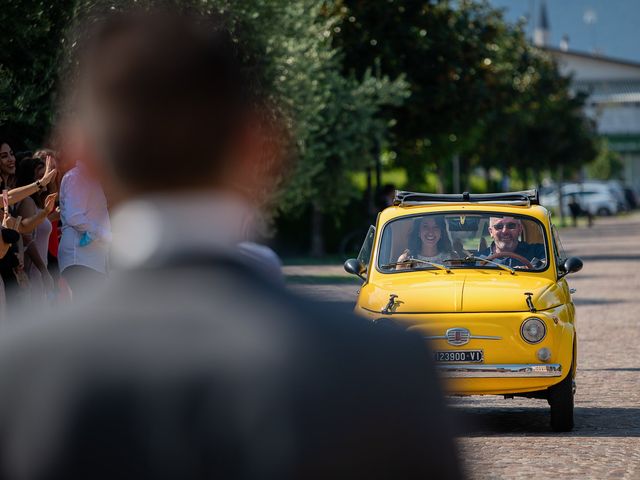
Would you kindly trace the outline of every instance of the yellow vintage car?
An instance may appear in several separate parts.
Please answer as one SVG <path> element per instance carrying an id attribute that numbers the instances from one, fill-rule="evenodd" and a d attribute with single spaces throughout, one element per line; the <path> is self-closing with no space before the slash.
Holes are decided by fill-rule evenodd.
<path id="1" fill-rule="evenodd" d="M 577 351 L 575 309 L 565 276 L 582 269 L 582 261 L 576 257 L 566 257 L 548 211 L 540 205 L 537 190 L 506 193 L 440 195 L 397 191 L 393 205 L 379 214 L 376 226 L 371 227 L 358 258 L 345 261 L 345 270 L 364 279 L 354 312 L 375 322 L 419 333 L 429 345 L 448 392 L 454 395 L 487 395 L 522 396 L 549 400 L 551 424 L 553 431 L 570 431 L 573 427 L 573 405 Z"/>

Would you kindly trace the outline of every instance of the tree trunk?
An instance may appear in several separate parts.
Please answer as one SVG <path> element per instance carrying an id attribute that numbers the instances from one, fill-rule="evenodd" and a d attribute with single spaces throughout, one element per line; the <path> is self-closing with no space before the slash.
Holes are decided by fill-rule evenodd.
<path id="1" fill-rule="evenodd" d="M 523 190 L 525 190 L 528 188 L 529 180 L 528 169 L 525 167 L 523 167 L 521 173 L 523 184 Z"/>
<path id="2" fill-rule="evenodd" d="M 378 143 L 373 153 L 375 160 L 375 166 L 376 188 L 376 195 L 378 195 L 382 188 L 382 166 L 380 158 L 380 148 Z"/>
<path id="3" fill-rule="evenodd" d="M 369 215 L 376 210 L 375 202 L 377 199 L 378 194 L 380 190 L 380 186 L 378 184 L 374 194 L 374 189 L 372 183 L 372 169 L 369 165 L 366 170 L 366 190 L 367 212 Z"/>
<path id="4" fill-rule="evenodd" d="M 534 169 L 534 177 L 537 189 L 540 189 L 542 185 L 542 175 L 540 170 L 538 169 Z"/>
<path id="5" fill-rule="evenodd" d="M 500 165 L 500 167 L 502 174 L 502 179 L 500 183 L 500 192 L 507 192 L 512 190 L 511 186 L 511 182 L 510 169 L 506 161 L 503 160 Z"/>
<path id="6" fill-rule="evenodd" d="M 564 177 L 563 167 L 561 163 L 558 167 L 558 178 L 557 182 L 558 190 L 557 194 L 558 196 L 558 203 L 559 221 L 560 225 L 564 226 L 564 212 L 562 198 L 562 187 L 564 180 L 563 175 Z"/>
<path id="7" fill-rule="evenodd" d="M 317 203 L 314 202 L 312 206 L 311 219 L 311 249 L 310 254 L 314 257 L 321 257 L 325 254 L 325 250 L 323 234 L 323 214 Z"/>
<path id="8" fill-rule="evenodd" d="M 471 192 L 471 170 L 470 166 L 471 162 L 470 157 L 464 155 L 460 157 L 460 168 L 461 188 L 462 192 L 466 191 Z"/>
<path id="9" fill-rule="evenodd" d="M 458 154 L 455 154 L 452 159 L 452 193 L 461 193 L 461 166 L 462 160 Z"/>
<path id="10" fill-rule="evenodd" d="M 489 167 L 484 167 L 485 182 L 486 186 L 486 191 L 489 193 L 493 192 L 493 188 L 490 169 Z"/>

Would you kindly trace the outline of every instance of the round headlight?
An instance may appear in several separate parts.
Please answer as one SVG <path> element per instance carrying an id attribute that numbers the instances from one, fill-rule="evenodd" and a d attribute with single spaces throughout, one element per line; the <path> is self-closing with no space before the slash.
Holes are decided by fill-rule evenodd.
<path id="1" fill-rule="evenodd" d="M 535 317 L 531 317 L 526 319 L 523 323 L 521 327 L 521 335 L 525 341 L 529 343 L 534 344 L 538 343 L 543 340 L 546 334 L 546 327 L 543 321 Z"/>

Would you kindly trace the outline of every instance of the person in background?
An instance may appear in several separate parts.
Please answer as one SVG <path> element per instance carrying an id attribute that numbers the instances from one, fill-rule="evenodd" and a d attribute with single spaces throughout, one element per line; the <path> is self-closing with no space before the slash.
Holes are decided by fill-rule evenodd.
<path id="1" fill-rule="evenodd" d="M 45 172 L 41 178 L 23 186 L 16 187 L 16 160 L 13 150 L 6 140 L 0 138 L 0 190 L 7 190 L 7 197 L 9 208 L 9 215 L 17 218 L 17 203 L 36 193 L 45 191 L 48 185 L 55 177 L 57 173 L 53 164 L 49 159 L 45 163 Z M 23 261 L 25 255 L 21 237 L 17 242 L 13 243 L 5 256 L 0 259 L 0 276 L 2 276 L 6 294 L 6 305 L 10 310 L 19 307 L 21 303 L 29 300 L 29 286 L 28 277 L 25 271 Z M 46 219 L 47 213 L 43 211 L 22 219 L 16 226 L 15 230 L 22 234 L 29 234 L 42 222 Z"/>
<path id="2" fill-rule="evenodd" d="M 396 192 L 396 185 L 389 183 L 383 186 L 378 193 L 376 205 L 379 210 L 383 210 L 393 205 L 394 200 Z"/>
<path id="3" fill-rule="evenodd" d="M 60 211 L 61 235 L 58 252 L 58 265 L 62 276 L 71 290 L 73 296 L 95 289 L 104 283 L 108 269 L 108 259 L 111 240 L 111 227 L 106 198 L 99 182 L 83 162 L 79 162 L 63 176 L 60 188 Z"/>
<path id="4" fill-rule="evenodd" d="M 41 178 L 26 186 L 15 188 L 16 159 L 13 151 L 8 142 L 0 138 L 0 190 L 8 189 L 8 204 L 12 205 L 37 192 L 45 190 L 56 176 L 57 172 L 54 165 L 51 160 L 45 162 L 45 172 Z M 25 228 L 30 228 L 29 221 Z"/>
<path id="5" fill-rule="evenodd" d="M 58 255 L 60 235 L 60 222 L 59 207 L 49 218 L 51 222 L 52 230 L 49 239 L 47 258 L 48 269 L 55 283 L 56 298 L 61 301 L 70 301 L 70 291 L 67 285 L 61 278 L 58 263 Z M 58 151 L 47 148 L 41 148 L 34 153 L 33 157 L 44 161 L 48 158 L 51 160 L 57 171 L 56 178 L 47 185 L 49 193 L 55 193 L 59 192 L 61 180 L 67 170 L 60 160 L 60 156 Z"/>
<path id="6" fill-rule="evenodd" d="M 17 226 L 17 220 L 9 215 L 3 215 L 2 225 L 0 229 L 0 260 L 4 258 L 9 252 L 12 246 L 20 240 L 20 234 L 15 229 Z M 4 282 L 2 276 L 0 276 L 0 326 L 4 325 L 6 318 L 6 295 Z"/>
<path id="7" fill-rule="evenodd" d="M 29 278 L 32 299 L 36 302 L 42 302 L 47 295 L 52 295 L 54 288 L 54 283 L 47 266 L 48 262 L 47 249 L 52 228 L 50 219 L 46 218 L 38 224 L 32 233 L 24 233 L 22 238 L 25 252 L 25 271 Z M 20 202 L 17 211 L 20 216 L 26 218 L 38 214 L 53 215 L 57 194 L 46 195 L 47 190 L 33 194 Z M 45 162 L 37 158 L 23 158 L 18 166 L 16 174 L 16 186 L 22 186 L 30 184 L 43 176 L 45 169 Z"/>

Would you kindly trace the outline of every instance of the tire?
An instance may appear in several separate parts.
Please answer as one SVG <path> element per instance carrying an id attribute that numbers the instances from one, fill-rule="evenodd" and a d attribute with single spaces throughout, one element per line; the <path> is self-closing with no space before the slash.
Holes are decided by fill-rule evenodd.
<path id="1" fill-rule="evenodd" d="M 604 207 L 600 207 L 597 211 L 597 215 L 600 216 L 611 216 L 611 212 L 608 208 Z"/>
<path id="2" fill-rule="evenodd" d="M 568 432 L 572 430 L 574 426 L 574 400 L 573 381 L 570 367 L 566 377 L 559 383 L 553 386 L 548 389 L 548 400 L 551 412 L 550 419 L 550 424 L 553 431 L 558 432 Z"/>

